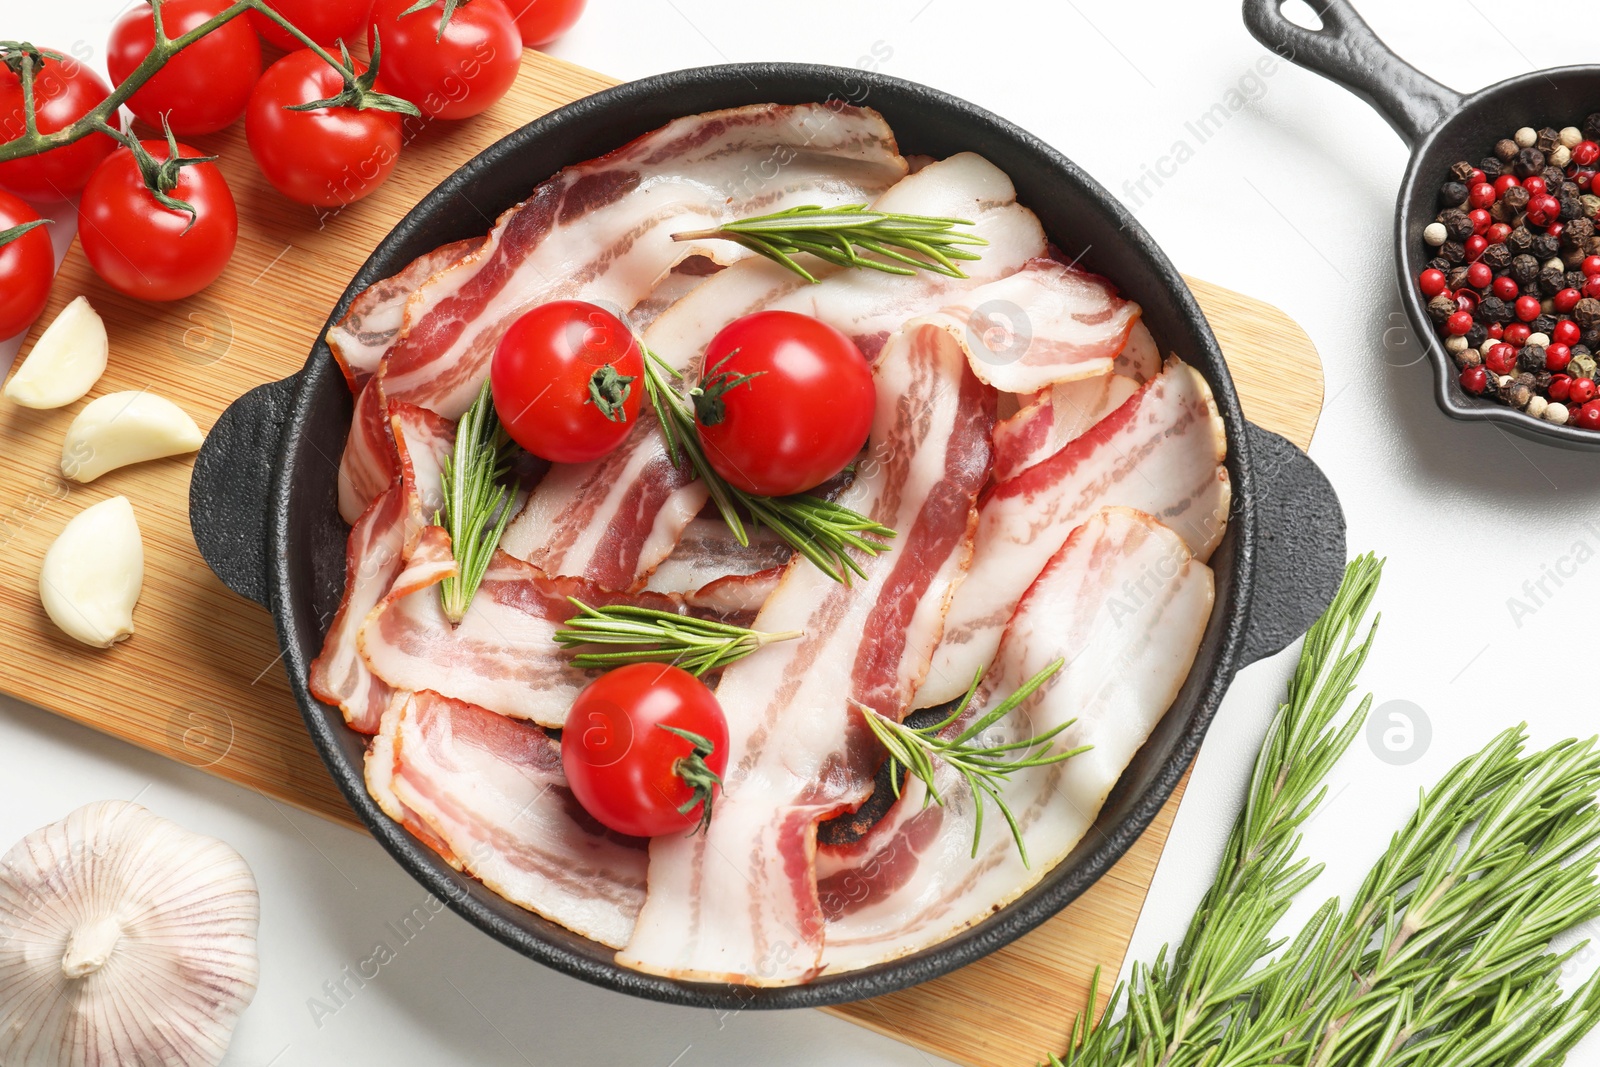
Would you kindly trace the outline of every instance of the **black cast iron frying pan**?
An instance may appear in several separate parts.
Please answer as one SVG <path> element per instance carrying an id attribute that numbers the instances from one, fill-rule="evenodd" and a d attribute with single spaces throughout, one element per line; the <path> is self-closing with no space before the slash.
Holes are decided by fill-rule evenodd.
<path id="1" fill-rule="evenodd" d="M 1420 233 L 1436 214 L 1437 191 L 1453 162 L 1481 160 L 1497 141 L 1520 127 L 1564 126 L 1600 109 L 1600 65 L 1570 66 L 1522 74 L 1466 95 L 1438 83 L 1404 61 L 1380 40 L 1347 0 L 1308 0 L 1323 25 L 1316 31 L 1295 24 L 1282 14 L 1283 0 L 1243 0 L 1244 21 L 1256 39 L 1279 54 L 1342 85 L 1375 108 L 1413 151 L 1398 196 L 1396 215 L 1396 261 L 1400 295 L 1414 332 L 1425 346 L 1435 371 L 1435 401 L 1449 417 L 1469 421 L 1485 421 L 1524 437 L 1570 449 L 1600 451 L 1600 432 L 1551 423 L 1494 401 L 1473 396 L 1461 388 L 1454 363 L 1439 340 L 1416 282 L 1428 259 Z"/>
<path id="2" fill-rule="evenodd" d="M 336 510 L 337 463 L 351 419 L 353 400 L 325 345 L 319 341 L 301 373 L 253 390 L 229 408 L 213 428 L 195 467 L 191 497 L 192 528 L 207 563 L 235 590 L 269 608 L 276 618 L 286 668 L 311 735 L 352 807 L 405 869 L 470 922 L 505 944 L 552 967 L 611 989 L 679 1004 L 724 1008 L 818 1006 L 878 995 L 938 976 L 1008 943 L 1059 911 L 1112 866 L 1155 816 L 1188 766 L 1236 670 L 1294 641 L 1331 600 L 1345 562 L 1344 523 L 1338 501 L 1319 469 L 1289 442 L 1247 423 L 1215 339 L 1188 289 L 1162 252 L 1120 204 L 1061 154 L 1018 128 L 975 106 L 924 86 L 848 69 L 792 64 L 746 64 L 686 70 L 630 83 L 575 102 L 518 130 L 467 163 L 415 207 L 377 248 L 332 310 L 330 325 L 361 290 L 443 243 L 483 234 L 493 217 L 563 166 L 592 158 L 684 114 L 753 103 L 839 100 L 874 107 L 886 115 L 907 153 L 981 152 L 1009 173 L 1056 243 L 1139 301 L 1156 339 L 1205 373 L 1225 421 L 1235 501 L 1227 536 L 1211 561 L 1217 576 L 1217 605 L 1194 669 L 1173 708 L 1131 764 L 1084 843 L 1034 889 L 976 926 L 936 946 L 893 962 L 788 988 L 762 989 L 671 981 L 618 967 L 609 950 L 505 901 L 452 869 L 380 811 L 366 792 L 361 772 L 365 739 L 346 728 L 338 711 L 318 703 L 307 690 L 307 671 L 342 592 L 347 531 Z"/>

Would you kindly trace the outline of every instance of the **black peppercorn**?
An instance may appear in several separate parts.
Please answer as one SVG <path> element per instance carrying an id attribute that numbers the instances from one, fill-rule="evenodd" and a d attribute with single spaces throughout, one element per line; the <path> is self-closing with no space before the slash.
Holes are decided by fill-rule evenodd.
<path id="1" fill-rule="evenodd" d="M 1561 241 L 1564 246 L 1581 250 L 1585 248 L 1587 242 L 1594 237 L 1596 230 L 1593 222 L 1586 218 L 1578 218 L 1571 221 L 1564 227 L 1561 237 Z"/>
<path id="2" fill-rule="evenodd" d="M 1580 341 L 1592 349 L 1600 349 L 1600 325 L 1584 331 Z"/>
<path id="3" fill-rule="evenodd" d="M 1452 292 L 1468 286 L 1469 273 L 1467 266 L 1456 266 L 1447 272 L 1447 287 Z"/>
<path id="4" fill-rule="evenodd" d="M 1448 294 L 1440 294 L 1429 301 L 1427 308 L 1429 315 L 1437 324 L 1441 324 L 1459 309 L 1457 301 Z"/>
<path id="5" fill-rule="evenodd" d="M 1514 168 L 1517 176 L 1525 178 L 1540 174 L 1544 168 L 1546 163 L 1545 154 L 1536 147 L 1529 147 L 1520 150 L 1515 157 Z"/>
<path id="6" fill-rule="evenodd" d="M 1484 174 L 1486 179 L 1491 182 L 1503 173 L 1503 164 L 1500 159 L 1494 156 L 1489 156 L 1480 161 L 1478 167 Z"/>
<path id="7" fill-rule="evenodd" d="M 1575 322 L 1586 331 L 1600 325 L 1600 300 L 1592 297 L 1586 297 L 1579 300 L 1572 310 L 1572 316 Z M 1584 343 L 1594 347 L 1585 336 Z"/>
<path id="8" fill-rule="evenodd" d="M 1514 316 L 1514 310 L 1511 304 L 1498 297 L 1492 295 L 1484 298 L 1480 303 L 1478 310 L 1478 319 L 1488 322 L 1502 324 L 1509 323 Z"/>
<path id="9" fill-rule="evenodd" d="M 1600 141 L 1600 111 L 1588 116 L 1585 121 L 1582 130 L 1586 139 L 1594 141 Z"/>
<path id="10" fill-rule="evenodd" d="M 1585 211 L 1580 197 L 1575 195 L 1562 195 L 1558 201 L 1560 205 L 1560 213 L 1559 218 L 1563 221 L 1570 221 L 1585 217 Z"/>
<path id="11" fill-rule="evenodd" d="M 1592 356 L 1592 351 L 1585 345 L 1580 343 L 1575 345 L 1571 346 L 1570 351 L 1571 358 L 1578 358 L 1584 356 Z"/>
<path id="12" fill-rule="evenodd" d="M 1498 202 L 1505 204 L 1511 211 L 1520 212 L 1525 211 L 1530 199 L 1530 195 L 1526 188 L 1519 186 L 1514 186 L 1507 189 Z"/>
<path id="13" fill-rule="evenodd" d="M 1462 241 L 1452 240 L 1447 240 L 1440 250 L 1441 256 L 1449 262 L 1452 266 L 1461 264 L 1465 262 L 1465 249 Z"/>
<path id="14" fill-rule="evenodd" d="M 1557 185 L 1549 187 L 1551 191 L 1559 197 L 1570 195 L 1580 195 L 1582 190 L 1575 182 L 1569 179 L 1564 179 Z"/>
<path id="15" fill-rule="evenodd" d="M 1541 271 L 1538 281 L 1541 296 L 1552 297 L 1565 287 L 1565 271 L 1559 268 L 1548 268 Z M 1553 327 L 1554 323 L 1549 324 Z"/>
<path id="16" fill-rule="evenodd" d="M 1530 330 L 1534 333 L 1542 333 L 1549 337 L 1559 320 L 1554 315 L 1546 314 L 1540 314 L 1530 324 Z"/>
<path id="17" fill-rule="evenodd" d="M 1465 336 L 1468 346 L 1473 349 L 1481 348 L 1488 336 L 1487 329 L 1479 323 L 1475 322 Z"/>
<path id="18" fill-rule="evenodd" d="M 1580 270 L 1573 270 L 1569 269 L 1566 274 L 1566 288 L 1578 289 L 1580 292 L 1587 280 L 1587 276 Z"/>
<path id="19" fill-rule="evenodd" d="M 1457 208 L 1453 208 L 1442 212 L 1439 216 L 1439 220 L 1446 228 L 1450 238 L 1457 241 L 1464 241 L 1473 235 L 1475 228 L 1469 213 Z"/>
<path id="20" fill-rule="evenodd" d="M 1532 245 L 1533 235 L 1527 226 L 1519 226 L 1513 228 L 1507 238 L 1506 245 L 1514 254 L 1520 254 L 1528 252 Z"/>
<path id="21" fill-rule="evenodd" d="M 1546 233 L 1536 235 L 1530 246 L 1529 253 L 1537 258 L 1542 262 L 1550 259 L 1557 255 L 1560 248 L 1559 239 Z"/>
<path id="22" fill-rule="evenodd" d="M 1497 142 L 1494 149 L 1495 155 L 1505 164 L 1511 164 L 1519 152 L 1519 146 L 1511 138 L 1505 138 Z"/>
<path id="23" fill-rule="evenodd" d="M 1551 165 L 1547 165 L 1540 175 L 1545 181 L 1549 192 L 1557 195 L 1566 179 L 1565 171 L 1561 168 Z"/>
<path id="24" fill-rule="evenodd" d="M 1460 207 L 1467 202 L 1468 194 L 1466 186 L 1460 182 L 1451 181 L 1443 184 L 1439 190 L 1438 199 L 1440 206 L 1446 208 Z"/>
<path id="25" fill-rule="evenodd" d="M 1486 264 L 1494 271 L 1499 271 L 1509 266 L 1511 258 L 1511 252 L 1502 244 L 1490 244 L 1483 252 L 1480 257 L 1480 261 Z"/>
<path id="26" fill-rule="evenodd" d="M 1520 286 L 1525 287 L 1530 285 L 1537 279 L 1540 269 L 1540 263 L 1533 255 L 1521 254 L 1514 257 L 1510 266 L 1512 276 Z"/>
<path id="27" fill-rule="evenodd" d="M 1464 160 L 1454 163 L 1449 170 L 1452 175 L 1458 182 L 1465 183 L 1469 182 L 1474 168 L 1472 164 Z"/>
<path id="28" fill-rule="evenodd" d="M 1503 199 L 1495 202 L 1488 209 L 1491 217 L 1494 222 L 1510 225 L 1520 224 L 1522 220 L 1522 215 L 1507 205 Z"/>
<path id="29" fill-rule="evenodd" d="M 1544 369 L 1546 353 L 1544 347 L 1536 344 L 1527 344 L 1519 351 L 1516 366 L 1521 371 L 1532 373 Z"/>
<path id="30" fill-rule="evenodd" d="M 1586 256 L 1585 252 L 1580 249 L 1567 248 L 1563 250 L 1561 257 L 1563 264 L 1569 272 L 1577 270 Z M 1574 288 L 1582 288 L 1584 282 L 1579 282 Z"/>
<path id="31" fill-rule="evenodd" d="M 1449 262 L 1441 257 L 1437 256 L 1429 260 L 1428 267 L 1435 270 L 1446 271 L 1450 268 Z"/>

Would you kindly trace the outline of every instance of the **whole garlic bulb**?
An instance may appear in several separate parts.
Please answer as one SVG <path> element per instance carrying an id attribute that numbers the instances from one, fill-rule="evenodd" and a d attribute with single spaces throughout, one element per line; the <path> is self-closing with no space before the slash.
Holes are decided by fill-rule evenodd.
<path id="1" fill-rule="evenodd" d="M 255 880 L 246 862 L 226 843 L 191 832 L 130 802 L 105 801 L 91 804 L 27 836 L 0 859 L 0 1063 L 12 1067 L 213 1067 L 222 1060 L 238 1017 L 254 996 L 259 972 L 255 950 L 260 905 Z"/>

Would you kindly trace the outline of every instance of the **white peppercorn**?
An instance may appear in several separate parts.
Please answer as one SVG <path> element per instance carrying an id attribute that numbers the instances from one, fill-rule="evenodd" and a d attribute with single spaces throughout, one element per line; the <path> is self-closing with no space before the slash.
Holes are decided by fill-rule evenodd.
<path id="1" fill-rule="evenodd" d="M 1544 416 L 1550 402 L 1545 397 L 1536 394 L 1530 400 L 1525 410 L 1530 415 L 1536 418 L 1540 418 Z"/>
<path id="2" fill-rule="evenodd" d="M 1581 130 L 1574 126 L 1569 126 L 1559 130 L 1559 139 L 1561 144 L 1569 149 L 1582 142 L 1583 138 Z"/>
<path id="3" fill-rule="evenodd" d="M 1448 238 L 1448 231 L 1444 224 L 1435 221 L 1424 228 L 1423 235 L 1425 242 L 1431 246 L 1438 247 L 1443 245 Z"/>
<path id="4" fill-rule="evenodd" d="M 1445 339 L 1445 349 L 1453 354 L 1459 354 L 1469 350 L 1470 346 L 1464 336 L 1453 335 Z"/>
<path id="5" fill-rule="evenodd" d="M 1549 402 L 1543 413 L 1545 419 L 1557 425 L 1564 425 L 1569 419 L 1569 410 L 1565 404 L 1558 402 Z"/>
<path id="6" fill-rule="evenodd" d="M 1544 348 L 1548 348 L 1551 343 L 1551 339 L 1547 334 L 1540 332 L 1530 334 L 1525 343 L 1525 347 L 1535 345 Z"/>
<path id="7" fill-rule="evenodd" d="M 1533 146 L 1537 143 L 1538 137 L 1537 131 L 1530 127 L 1522 127 L 1515 132 L 1512 139 L 1519 148 L 1528 148 Z"/>

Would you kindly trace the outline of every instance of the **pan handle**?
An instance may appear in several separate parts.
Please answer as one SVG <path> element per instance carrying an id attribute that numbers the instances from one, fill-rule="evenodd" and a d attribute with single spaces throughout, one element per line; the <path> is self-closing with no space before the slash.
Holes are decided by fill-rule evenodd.
<path id="1" fill-rule="evenodd" d="M 1409 146 L 1414 146 L 1460 107 L 1463 95 L 1433 80 L 1400 58 L 1376 35 L 1347 0 L 1306 0 L 1323 23 L 1319 31 L 1297 25 L 1282 14 L 1283 0 L 1243 0 L 1244 21 L 1255 38 L 1280 56 L 1338 82 L 1379 111 Z"/>
<path id="2" fill-rule="evenodd" d="M 298 374 L 251 389 L 227 408 L 210 431 L 194 465 L 190 494 L 190 525 L 202 557 L 213 572 L 233 591 L 266 607 L 267 603 L 265 539 L 267 504 L 283 428 L 299 383 Z"/>
<path id="3" fill-rule="evenodd" d="M 1277 653 L 1304 634 L 1330 604 L 1342 580 L 1347 559 L 1345 519 L 1337 495 L 1318 465 L 1295 445 L 1279 435 L 1249 423 L 1250 459 L 1257 491 L 1257 537 L 1253 595 L 1241 661 L 1247 664 Z"/>

